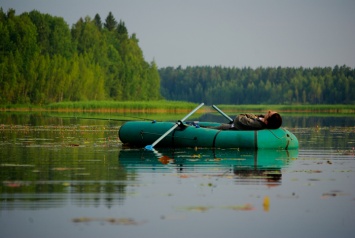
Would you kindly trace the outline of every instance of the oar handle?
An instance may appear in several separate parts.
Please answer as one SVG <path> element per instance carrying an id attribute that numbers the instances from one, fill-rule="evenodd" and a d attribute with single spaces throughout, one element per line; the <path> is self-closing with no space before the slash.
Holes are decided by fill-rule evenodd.
<path id="1" fill-rule="evenodd" d="M 216 106 L 214 105 L 211 106 L 226 118 L 232 123 L 234 120 L 230 117 L 227 115 Z"/>

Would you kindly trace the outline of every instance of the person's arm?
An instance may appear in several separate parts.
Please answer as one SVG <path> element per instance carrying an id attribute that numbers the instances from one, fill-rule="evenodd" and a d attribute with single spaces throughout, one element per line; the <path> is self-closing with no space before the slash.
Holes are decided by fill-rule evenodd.
<path id="1" fill-rule="evenodd" d="M 237 116 L 234 122 L 235 129 L 240 130 L 257 130 L 264 129 L 266 126 L 267 125 L 260 120 L 259 121 L 259 116 L 257 116 L 253 114 L 241 114 Z"/>

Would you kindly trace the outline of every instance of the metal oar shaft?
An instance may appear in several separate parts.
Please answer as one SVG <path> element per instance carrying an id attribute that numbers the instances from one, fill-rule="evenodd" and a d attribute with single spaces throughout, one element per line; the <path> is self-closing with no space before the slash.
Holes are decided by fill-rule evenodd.
<path id="1" fill-rule="evenodd" d="M 154 142 L 150 145 L 147 145 L 145 148 L 150 150 L 163 139 L 172 131 L 180 124 L 178 123 L 183 122 L 194 113 L 204 105 L 204 103 L 202 103 L 192 111 L 181 120 L 178 122 L 171 128 L 165 133 Z"/>
<path id="2" fill-rule="evenodd" d="M 231 122 L 235 121 L 230 117 L 227 115 L 216 106 L 214 105 L 211 106 L 216 110 Z"/>
<path id="3" fill-rule="evenodd" d="M 152 142 L 152 147 L 153 147 L 157 144 L 164 138 L 179 125 L 180 122 L 177 123 L 170 129 L 159 138 L 153 143 Z M 181 122 L 183 122 L 199 109 L 205 104 L 203 103 L 202 103 L 192 111 L 181 120 Z"/>
<path id="4" fill-rule="evenodd" d="M 151 146 L 153 147 L 157 144 L 163 139 L 172 131 L 179 125 L 177 124 L 176 124 L 165 133 L 154 142 L 153 142 Z"/>
<path id="5" fill-rule="evenodd" d="M 181 122 L 183 122 L 188 118 L 194 113 L 201 108 L 204 104 L 205 103 L 202 103 L 192 111 L 181 120 Z"/>

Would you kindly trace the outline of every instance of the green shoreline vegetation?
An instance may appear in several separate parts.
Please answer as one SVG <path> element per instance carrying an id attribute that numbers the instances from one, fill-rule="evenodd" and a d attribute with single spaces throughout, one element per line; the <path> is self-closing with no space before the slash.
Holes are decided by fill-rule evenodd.
<path id="1" fill-rule="evenodd" d="M 35 105 L 27 104 L 14 104 L 0 105 L 0 111 L 41 111 L 74 112 L 100 112 L 104 113 L 115 112 L 159 112 L 163 113 L 170 112 L 182 112 L 189 111 L 195 108 L 197 104 L 188 102 L 176 101 L 167 101 L 160 100 L 156 101 L 87 101 L 65 102 L 52 103 L 44 106 Z"/>
<path id="2" fill-rule="evenodd" d="M 293 113 L 291 112 L 300 113 L 304 112 L 319 113 L 355 113 L 355 105 L 347 104 L 304 104 L 306 105 L 301 104 L 283 105 L 279 105 L 262 104 L 258 105 L 219 105 L 219 108 L 227 112 L 244 111 L 264 111 L 269 109 L 281 112 L 286 112 Z"/>
<path id="3" fill-rule="evenodd" d="M 0 105 L 0 111 L 38 111 L 61 112 L 92 112 L 103 113 L 126 112 L 157 113 L 169 113 L 173 112 L 178 113 L 182 113 L 190 111 L 195 108 L 198 104 L 189 102 L 159 100 L 157 101 L 88 101 L 66 102 L 53 103 L 43 106 L 27 104 L 6 104 Z M 240 105 L 217 105 L 220 109 L 226 112 L 262 112 L 269 109 L 281 112 L 292 113 L 312 112 L 313 113 L 355 113 L 355 105 L 335 105 L 331 104 L 303 105 L 272 105 L 268 104 L 252 105 L 248 105 L 244 104 Z M 203 109 L 206 112 L 212 112 L 215 110 L 209 105 L 205 105 Z"/>

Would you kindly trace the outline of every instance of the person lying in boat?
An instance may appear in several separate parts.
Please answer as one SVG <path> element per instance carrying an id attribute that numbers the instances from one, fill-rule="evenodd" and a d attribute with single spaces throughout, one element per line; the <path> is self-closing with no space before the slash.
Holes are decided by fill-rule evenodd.
<path id="1" fill-rule="evenodd" d="M 220 126 L 216 127 L 212 127 L 213 129 L 224 130 L 252 130 L 271 129 L 275 129 L 279 128 L 282 124 L 282 119 L 278 112 L 272 111 L 268 111 L 265 115 L 243 114 L 238 115 L 234 120 L 234 121 L 229 124 L 221 124 Z"/>

